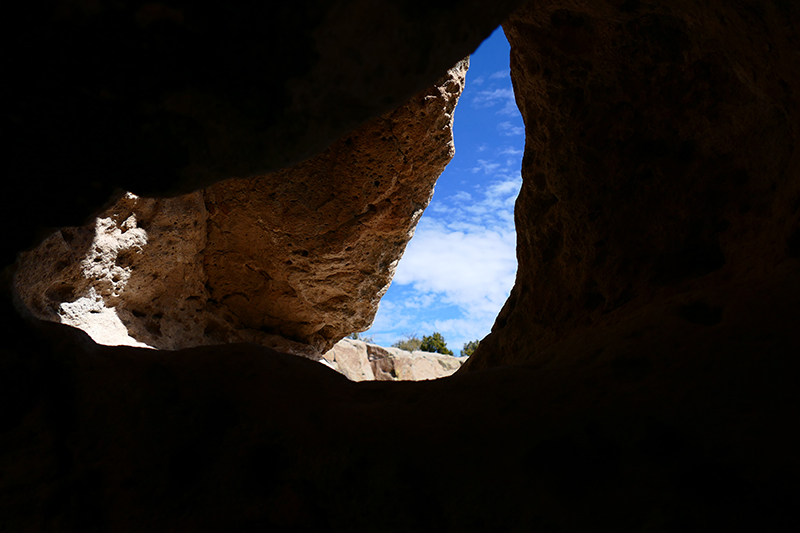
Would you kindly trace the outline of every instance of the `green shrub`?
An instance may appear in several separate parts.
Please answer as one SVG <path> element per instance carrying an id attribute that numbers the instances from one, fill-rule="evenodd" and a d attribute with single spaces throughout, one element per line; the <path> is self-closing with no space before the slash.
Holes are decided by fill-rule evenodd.
<path id="1" fill-rule="evenodd" d="M 422 342 L 420 348 L 420 350 L 428 352 L 444 354 L 449 355 L 453 355 L 453 352 L 447 348 L 446 343 L 442 335 L 435 331 L 431 336 L 423 336 Z"/>
<path id="2" fill-rule="evenodd" d="M 466 357 L 471 356 L 478 347 L 480 343 L 479 339 L 478 340 L 470 341 L 464 344 L 463 348 L 461 350 L 461 357 Z"/>
<path id="3" fill-rule="evenodd" d="M 415 334 L 405 335 L 405 338 L 394 343 L 392 346 L 397 348 L 411 352 L 412 351 L 416 351 L 421 349 L 422 340 L 420 340 Z"/>

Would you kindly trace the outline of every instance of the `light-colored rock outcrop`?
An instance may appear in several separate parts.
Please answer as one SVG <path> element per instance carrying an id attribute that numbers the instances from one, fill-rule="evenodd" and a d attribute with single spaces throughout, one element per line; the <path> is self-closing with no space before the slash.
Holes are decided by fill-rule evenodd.
<path id="1" fill-rule="evenodd" d="M 417 381 L 433 379 L 449 376 L 456 372 L 467 359 L 446 355 L 421 351 L 410 352 L 392 347 L 385 348 L 375 345 L 366 345 L 376 381 Z"/>
<path id="2" fill-rule="evenodd" d="M 447 355 L 418 351 L 410 352 L 392 347 L 387 348 L 357 340 L 343 339 L 334 345 L 332 349 L 325 353 L 321 361 L 354 381 L 422 381 L 449 376 L 456 372 L 467 358 L 459 358 Z"/>
<path id="3" fill-rule="evenodd" d="M 15 285 L 18 298 L 35 317 L 76 326 L 88 332 L 98 343 L 171 349 L 232 342 L 255 342 L 274 349 L 316 358 L 348 333 L 368 327 L 423 210 L 430 202 L 435 182 L 454 153 L 452 133 L 453 112 L 464 85 L 468 59 L 448 71 L 433 87 L 416 95 L 407 104 L 362 126 L 315 157 L 289 169 L 258 178 L 226 180 L 208 189 L 173 198 L 147 199 L 127 193 L 100 214 L 92 225 L 57 231 L 37 248 L 20 256 Z"/>
<path id="4" fill-rule="evenodd" d="M 330 350 L 323 354 L 320 362 L 339 372 L 352 381 L 372 381 L 376 379 L 370 361 L 366 343 L 360 341 L 349 339 L 342 339 L 333 346 Z"/>

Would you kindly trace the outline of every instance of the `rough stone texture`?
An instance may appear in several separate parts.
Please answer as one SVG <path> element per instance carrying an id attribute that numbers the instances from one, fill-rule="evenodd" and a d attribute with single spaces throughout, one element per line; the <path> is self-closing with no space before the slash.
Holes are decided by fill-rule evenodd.
<path id="1" fill-rule="evenodd" d="M 204 290 L 201 254 L 206 245 L 206 214 L 201 193 L 169 199 L 141 199 L 127 192 L 88 226 L 65 228 L 52 234 L 35 250 L 21 254 L 15 282 L 17 294 L 24 306 L 37 318 L 63 323 L 83 329 L 101 344 L 144 346 L 171 349 L 180 348 L 180 340 L 188 336 L 201 337 L 203 325 L 188 321 L 181 325 L 174 315 L 197 316 L 203 312 L 203 303 L 197 298 Z M 181 326 L 196 329 L 187 333 Z M 153 309 L 157 309 L 162 316 L 154 316 Z"/>
<path id="2" fill-rule="evenodd" d="M 453 112 L 464 85 L 468 59 L 449 70 L 433 87 L 416 95 L 408 103 L 340 139 L 319 156 L 264 178 L 227 180 L 208 188 L 205 195 L 209 216 L 209 237 L 203 260 L 210 297 L 226 307 L 247 328 L 275 333 L 313 346 L 323 352 L 347 334 L 368 329 L 421 214 L 430 201 L 435 182 L 455 153 L 452 134 Z"/>
<path id="3" fill-rule="evenodd" d="M 800 21 L 797 4 L 784 2 L 603 2 L 550 0 L 526 4 L 503 24 L 511 45 L 511 71 L 517 102 L 527 126 L 522 188 L 516 207 L 519 264 L 516 284 L 491 333 L 464 369 L 474 369 L 510 363 L 543 364 L 560 354 L 554 347 L 582 331 L 609 327 L 651 302 L 686 294 L 689 320 L 708 325 L 728 318 L 729 310 L 715 307 L 702 296 L 704 289 L 732 287 L 769 275 L 786 261 L 797 266 L 800 219 L 800 153 L 797 141 L 800 122 L 797 99 L 800 92 L 800 43 L 795 27 Z M 643 351 L 654 341 L 642 338 Z"/>
<path id="4" fill-rule="evenodd" d="M 800 298 L 797 180 L 800 4 L 779 0 L 535 2 L 506 25 L 512 44 L 512 73 L 532 144 L 525 159 L 523 195 L 518 207 L 520 280 L 493 333 L 472 357 L 474 368 L 440 381 L 355 383 L 317 363 L 251 345 L 202 347 L 174 352 L 96 345 L 81 331 L 59 324 L 25 320 L 12 309 L 8 270 L 3 272 L 0 366 L 0 529 L 11 531 L 665 531 L 796 531 L 797 430 Z M 65 17 L 17 18 L 19 11 L 39 4 L 18 2 L 3 7 L 24 36 L 9 47 L 11 155 L 3 190 L 3 264 L 31 243 L 41 225 L 64 227 L 106 200 L 105 185 L 177 175 L 163 162 L 185 158 L 182 147 L 152 139 L 164 152 L 149 152 L 129 139 L 149 132 L 131 126 L 131 110 L 152 92 L 168 91 L 160 61 L 171 61 L 199 80 L 224 84 L 226 58 L 236 76 L 288 76 L 284 57 L 252 63 L 247 40 L 274 38 L 289 52 L 310 33 L 336 34 L 336 25 L 320 29 L 310 2 L 287 5 L 298 17 L 253 18 L 259 31 L 239 31 L 251 22 L 229 23 L 223 7 L 197 28 L 196 40 L 164 39 L 184 55 L 153 54 L 153 63 L 126 61 L 118 43 L 135 43 L 118 25 L 109 25 L 103 51 L 122 60 L 74 65 L 77 51 L 98 43 L 91 13 L 104 2 L 59 3 L 85 9 L 87 18 L 64 37 Z M 358 107 L 362 97 L 383 99 L 382 91 L 370 92 L 371 64 L 357 65 L 362 47 L 390 72 L 398 55 L 415 59 L 457 51 L 439 70 L 395 78 L 409 96 L 474 47 L 467 37 L 493 24 L 479 6 L 506 14 L 500 2 L 424 3 L 374 32 L 379 45 L 325 50 L 332 62 L 353 61 L 342 82 L 362 77 L 364 85 L 340 116 L 379 115 Z M 185 128 L 164 119 L 178 138 L 217 139 L 215 129 Z M 605 236 L 606 255 L 565 257 L 595 237 Z M 132 78 L 129 101 L 109 98 L 98 105 L 99 86 L 125 86 Z M 596 274 L 599 295 L 587 309 L 580 269 Z M 29 42 L 45 46 L 28 77 L 21 68 Z M 613 311 L 616 291 L 629 284 L 642 292 Z M 256 82 L 234 102 L 259 106 Z M 41 190 L 42 176 L 62 179 L 52 191 Z M 320 83 L 322 101 L 339 85 Z M 281 116 L 287 105 L 278 99 L 268 103 Z M 537 83 L 525 81 L 539 66 L 543 75 Z M 747 170 L 732 182 L 723 170 Z M 730 225 L 708 228 L 723 213 Z M 146 160 L 163 173 L 142 173 Z M 237 69 L 241 65 L 272 65 L 271 69 Z M 353 25 L 341 24 L 341 33 L 352 35 Z M 530 169 L 545 162 L 541 177 Z"/>
<path id="5" fill-rule="evenodd" d="M 433 86 L 394 111 L 370 121 L 313 158 L 288 169 L 257 178 L 227 180 L 205 190 L 173 198 L 149 199 L 126 193 L 88 226 L 58 230 L 33 251 L 20 254 L 15 286 L 19 299 L 35 317 L 84 328 L 98 343 L 172 349 L 230 342 L 255 342 L 277 350 L 317 358 L 348 333 L 368 328 L 422 212 L 430 201 L 436 180 L 454 154 L 452 131 L 453 112 L 464 85 L 469 60 L 462 60 Z"/>

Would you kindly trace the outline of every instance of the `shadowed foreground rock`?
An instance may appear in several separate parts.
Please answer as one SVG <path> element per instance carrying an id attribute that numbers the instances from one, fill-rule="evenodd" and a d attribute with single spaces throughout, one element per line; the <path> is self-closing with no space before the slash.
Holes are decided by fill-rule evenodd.
<path id="1" fill-rule="evenodd" d="M 788 531 L 795 518 L 791 488 L 796 476 L 796 358 L 784 346 L 800 342 L 794 318 L 785 313 L 800 297 L 797 277 L 783 269 L 768 283 L 713 295 L 715 302 L 737 312 L 737 318 L 712 327 L 690 323 L 677 314 L 681 300 L 649 306 L 610 329 L 576 338 L 563 352 L 591 349 L 599 354 L 593 361 L 546 366 L 504 366 L 427 382 L 353 382 L 321 364 L 250 345 L 203 347 L 175 352 L 95 345 L 81 332 L 56 323 L 42 326 L 58 341 L 50 356 L 39 345 L 4 361 L 2 391 L 17 401 L 4 404 L 2 515 L 8 530 L 105 531 L 179 530 L 390 531 L 480 531 L 504 529 L 591 531 L 704 531 L 710 527 L 733 531 Z M 634 344 L 643 330 L 659 320 L 667 325 L 644 353 Z"/>
<path id="2" fill-rule="evenodd" d="M 516 285 L 492 332 L 455 376 L 426 382 L 353 382 L 320 364 L 251 344 L 199 347 L 171 352 L 96 345 L 85 333 L 61 324 L 22 320 L 4 293 L 0 373 L 0 529 L 11 531 L 657 531 L 795 531 L 799 438 L 796 430 L 800 341 L 800 115 L 800 3 L 779 0 L 541 0 L 513 13 L 504 25 L 511 44 L 511 75 L 527 131 L 522 190 L 516 208 L 519 267 Z M 41 26 L 20 18 L 27 39 L 16 43 L 56 43 L 31 78 L 21 74 L 21 56 L 11 56 L 10 124 L 16 128 L 2 223 L 6 260 L 31 243 L 41 226 L 74 224 L 74 215 L 100 206 L 107 196 L 86 192 L 142 179 L 143 188 L 164 177 L 167 190 L 189 176 L 240 175 L 242 153 L 256 154 L 275 168 L 304 149 L 317 153 L 332 130 L 343 132 L 400 104 L 474 49 L 474 35 L 486 36 L 494 16 L 511 12 L 504 2 L 394 2 L 376 9 L 357 1 L 329 9 L 326 2 L 298 2 L 269 17 L 228 17 L 238 3 L 185 26 L 195 40 L 156 35 L 172 53 L 127 65 L 145 49 L 125 31 L 133 20 L 100 2 L 64 4 Z M 299 43 L 336 43 L 306 62 L 275 61 L 275 91 L 288 97 L 262 100 L 264 84 L 238 84 L 253 71 L 249 44 L 263 35 Z M 267 154 L 235 144 L 260 129 L 257 120 L 228 138 L 226 128 L 269 100 L 274 118 L 249 146 L 286 133 L 288 140 Z M 185 66 L 190 80 L 216 80 L 228 106 L 187 106 L 206 92 L 171 83 L 167 65 Z M 122 60 L 103 70 L 94 64 L 54 66 L 101 42 Z M 148 4 L 138 22 L 146 28 L 153 19 L 181 20 L 180 9 Z M 35 197 L 44 177 L 68 177 L 57 189 Z M 129 223 L 127 243 L 135 247 L 141 236 Z M 274 126 L 299 117 L 298 132 Z M 115 12 L 120 23 L 97 35 Z M 11 20 L 27 4 L 9 5 Z M 268 31 L 287 21 L 287 31 Z"/>

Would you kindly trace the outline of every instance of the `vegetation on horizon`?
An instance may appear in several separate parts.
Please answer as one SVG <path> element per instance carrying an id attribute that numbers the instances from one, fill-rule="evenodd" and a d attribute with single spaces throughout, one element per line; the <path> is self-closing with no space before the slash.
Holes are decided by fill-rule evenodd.
<path id="1" fill-rule="evenodd" d="M 473 340 L 475 341 L 470 341 L 464 344 L 463 348 L 461 350 L 461 356 L 466 357 L 471 356 L 478 347 L 480 343 L 480 340 Z"/>
<path id="2" fill-rule="evenodd" d="M 432 353 L 437 353 L 454 356 L 454 353 L 448 348 L 445 340 L 442 334 L 438 332 L 434 332 L 429 336 L 424 336 L 420 339 L 415 331 L 414 333 L 404 333 L 403 338 L 390 345 L 393 347 L 410 352 L 421 351 Z M 473 354 L 480 344 L 480 340 L 473 340 L 464 344 L 460 352 L 460 357 L 467 357 Z M 358 333 L 354 333 L 346 337 L 355 340 L 372 343 L 373 341 L 372 337 L 363 337 Z"/>
<path id="3" fill-rule="evenodd" d="M 399 340 L 391 345 L 392 346 L 403 350 L 411 352 L 421 350 L 422 340 L 418 338 L 416 333 L 411 334 L 405 334 L 403 339 Z"/>
<path id="4" fill-rule="evenodd" d="M 445 341 L 442 335 L 438 332 L 434 332 L 431 336 L 423 336 L 420 349 L 423 351 L 448 355 L 453 355 L 452 351 L 448 349 Z"/>

